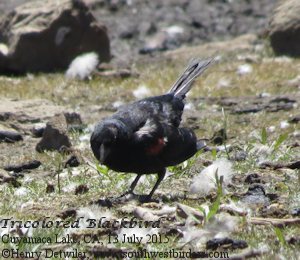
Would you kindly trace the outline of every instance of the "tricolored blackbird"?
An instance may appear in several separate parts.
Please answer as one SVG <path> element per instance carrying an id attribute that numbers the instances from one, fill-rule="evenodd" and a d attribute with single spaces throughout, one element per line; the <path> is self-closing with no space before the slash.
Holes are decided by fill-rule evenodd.
<path id="1" fill-rule="evenodd" d="M 128 193 L 132 193 L 142 174 L 151 174 L 156 173 L 158 177 L 157 181 L 150 193 L 144 197 L 144 200 L 150 200 L 154 192 L 165 176 L 166 167 L 176 165 L 186 160 L 191 157 L 200 149 L 204 146 L 203 142 L 197 141 L 196 136 L 192 129 L 180 127 L 181 119 L 184 107 L 184 99 L 187 93 L 191 88 L 194 80 L 205 71 L 206 68 L 211 64 L 213 59 L 208 59 L 202 60 L 198 59 L 191 61 L 183 73 L 167 93 L 163 95 L 143 99 L 121 107 L 116 113 L 100 122 L 96 126 L 90 140 L 92 150 L 96 158 L 103 164 L 116 171 L 131 173 L 136 173 L 137 176 L 131 185 Z"/>

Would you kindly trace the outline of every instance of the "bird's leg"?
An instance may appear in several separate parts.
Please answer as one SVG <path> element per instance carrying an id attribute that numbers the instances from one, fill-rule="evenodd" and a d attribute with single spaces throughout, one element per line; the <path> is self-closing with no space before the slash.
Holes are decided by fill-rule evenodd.
<path id="1" fill-rule="evenodd" d="M 147 202 L 151 200 L 152 196 L 159 185 L 164 178 L 165 177 L 166 169 L 164 169 L 157 173 L 158 177 L 157 180 L 153 188 L 149 194 L 145 196 L 141 196 L 140 199 L 141 202 Z"/>
<path id="2" fill-rule="evenodd" d="M 142 175 L 138 174 L 135 179 L 132 183 L 130 187 L 129 193 L 133 193 L 133 191 L 139 180 L 141 176 Z"/>
<path id="3" fill-rule="evenodd" d="M 139 180 L 141 176 L 141 175 L 138 174 L 130 186 L 130 189 L 119 197 L 123 197 L 129 194 L 133 194 L 133 191 Z"/>

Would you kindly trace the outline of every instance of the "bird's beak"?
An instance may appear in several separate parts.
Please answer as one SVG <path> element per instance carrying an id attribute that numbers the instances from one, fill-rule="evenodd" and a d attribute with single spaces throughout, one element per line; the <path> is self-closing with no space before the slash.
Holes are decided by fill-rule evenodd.
<path id="1" fill-rule="evenodd" d="M 101 164 L 105 163 L 107 157 L 109 153 L 109 149 L 107 147 L 106 148 L 104 144 L 101 144 L 100 149 L 100 157 L 99 159 L 100 163 L 103 163 Z"/>

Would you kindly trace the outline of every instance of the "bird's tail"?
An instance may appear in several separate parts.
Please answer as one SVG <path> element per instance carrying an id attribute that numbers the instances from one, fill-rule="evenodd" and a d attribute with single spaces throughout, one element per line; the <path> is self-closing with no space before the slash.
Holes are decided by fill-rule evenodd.
<path id="1" fill-rule="evenodd" d="M 182 74 L 173 85 L 169 91 L 167 92 L 170 93 L 174 93 L 174 96 L 184 99 L 186 94 L 189 92 L 195 79 L 203 73 L 213 61 L 215 59 L 211 58 L 200 60 L 202 59 L 195 59 L 190 62 L 185 70 Z"/>

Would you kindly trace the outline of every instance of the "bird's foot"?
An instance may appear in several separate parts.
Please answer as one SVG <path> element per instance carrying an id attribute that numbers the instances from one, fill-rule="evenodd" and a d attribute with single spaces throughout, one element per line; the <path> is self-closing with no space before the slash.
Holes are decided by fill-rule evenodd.
<path id="1" fill-rule="evenodd" d="M 152 196 L 146 195 L 138 195 L 138 201 L 142 203 L 154 202 L 158 203 L 160 201 L 153 199 L 152 200 Z"/>
<path id="2" fill-rule="evenodd" d="M 136 196 L 136 194 L 133 194 L 135 193 L 131 190 L 128 190 L 128 191 L 124 193 L 118 197 L 116 198 L 121 198 L 125 197 L 129 195 Z"/>
<path id="3" fill-rule="evenodd" d="M 129 190 L 129 191 L 126 192 L 114 199 L 114 201 L 124 201 L 133 200 L 137 200 L 141 203 L 154 202 L 158 203 L 158 200 L 152 199 L 152 196 L 148 195 L 139 195 L 134 193 L 134 192 Z"/>

